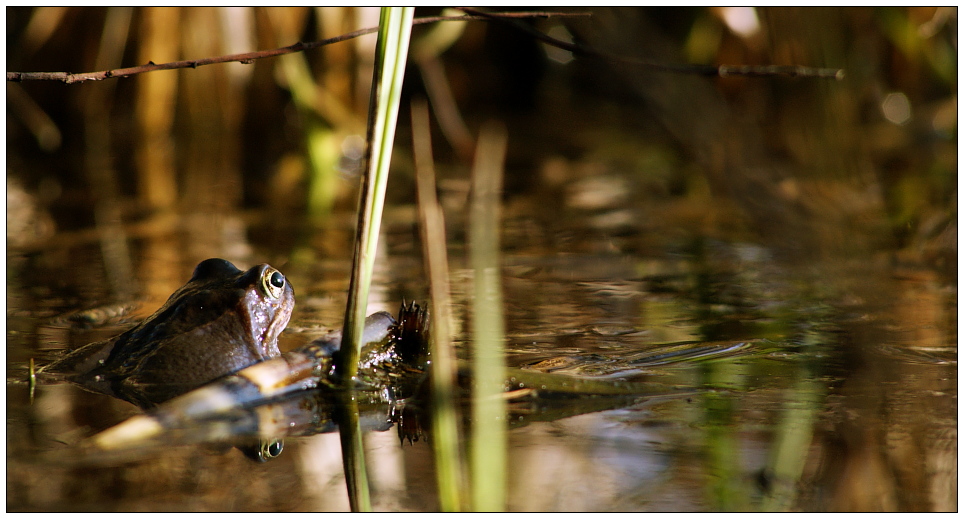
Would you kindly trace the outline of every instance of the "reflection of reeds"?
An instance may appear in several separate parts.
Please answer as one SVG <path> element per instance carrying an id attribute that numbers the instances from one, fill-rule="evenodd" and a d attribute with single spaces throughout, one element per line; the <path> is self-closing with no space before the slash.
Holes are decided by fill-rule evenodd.
<path id="1" fill-rule="evenodd" d="M 825 384 L 814 377 L 805 366 L 799 366 L 794 384 L 788 391 L 786 400 L 776 427 L 775 437 L 768 454 L 766 475 L 772 479 L 773 488 L 764 498 L 760 506 L 762 512 L 780 512 L 792 510 L 792 505 L 798 496 L 814 433 L 818 411 L 822 407 L 826 392 Z"/>
<path id="2" fill-rule="evenodd" d="M 353 391 L 341 391 L 336 414 L 339 426 L 342 457 L 350 507 L 352 511 L 361 512 L 372 512 L 370 493 L 367 474 L 359 415 L 358 404 Z"/>
<path id="3" fill-rule="evenodd" d="M 506 500 L 506 446 L 505 403 L 501 396 L 505 379 L 503 306 L 502 302 L 500 256 L 501 193 L 506 142 L 505 128 L 489 124 L 481 129 L 473 170 L 469 233 L 471 262 L 474 278 L 474 299 L 472 329 L 474 347 L 472 409 L 473 422 L 471 457 L 473 508 L 477 511 L 503 511 Z"/>
<path id="4" fill-rule="evenodd" d="M 459 447 L 458 413 L 455 404 L 457 370 L 455 353 L 451 340 L 452 323 L 444 217 L 436 196 L 435 177 L 430 136 L 428 109 L 424 102 L 413 102 L 411 113 L 420 224 L 431 295 L 431 354 L 432 360 L 431 383 L 432 436 L 441 511 L 461 511 L 461 497 L 462 465 Z"/>
<path id="5" fill-rule="evenodd" d="M 381 8 L 370 109 L 368 138 L 369 146 L 367 169 L 362 189 L 352 273 L 345 319 L 342 344 L 336 363 L 337 373 L 349 390 L 356 372 L 367 308 L 368 295 L 374 268 L 374 262 L 386 189 L 401 91 L 408 51 L 414 8 L 408 7 Z M 353 511 L 370 511 L 371 507 L 356 408 L 345 410 L 348 419 L 342 421 L 340 428 L 344 464 L 350 502 Z"/>

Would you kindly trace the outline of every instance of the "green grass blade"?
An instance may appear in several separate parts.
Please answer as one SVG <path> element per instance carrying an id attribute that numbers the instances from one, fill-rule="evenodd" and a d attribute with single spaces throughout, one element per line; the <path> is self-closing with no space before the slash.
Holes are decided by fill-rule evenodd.
<path id="1" fill-rule="evenodd" d="M 356 374 L 371 282 L 392 152 L 398 109 L 408 52 L 414 8 L 410 7 L 382 8 L 376 51 L 369 119 L 367 171 L 363 181 L 351 279 L 342 342 L 336 365 L 337 374 L 347 388 L 351 387 Z M 357 425 L 357 406 L 354 410 L 346 409 L 345 419 L 340 424 L 343 458 L 350 503 L 353 511 L 372 511 L 360 431 Z"/>
<path id="2" fill-rule="evenodd" d="M 474 302 L 472 325 L 473 342 L 475 347 L 473 367 L 474 377 L 472 405 L 473 419 L 471 451 L 473 507 L 475 511 L 504 511 L 506 501 L 506 406 L 502 395 L 505 376 L 503 306 L 502 302 L 500 257 L 501 191 L 506 143 L 505 129 L 489 126 L 483 128 L 480 134 L 473 173 L 470 215 L 470 241 L 471 265 L 474 272 Z"/>
<path id="3" fill-rule="evenodd" d="M 374 115 L 369 124 L 369 150 L 368 169 L 363 182 L 355 247 L 354 261 L 348 298 L 340 358 L 337 367 L 338 373 L 347 385 L 355 375 L 372 276 L 391 158 L 395 130 L 411 30 L 414 8 L 393 8 L 382 8 L 378 39 L 372 97 L 371 110 Z"/>
<path id="4" fill-rule="evenodd" d="M 426 102 L 412 102 L 411 115 L 420 223 L 426 267 L 430 286 L 432 315 L 431 324 L 432 441 L 441 512 L 456 512 L 462 510 L 461 487 L 463 472 L 459 443 L 459 417 L 455 402 L 457 375 L 456 357 L 451 339 L 452 323 L 444 217 L 436 196 L 435 174 L 433 166 L 428 108 Z"/>

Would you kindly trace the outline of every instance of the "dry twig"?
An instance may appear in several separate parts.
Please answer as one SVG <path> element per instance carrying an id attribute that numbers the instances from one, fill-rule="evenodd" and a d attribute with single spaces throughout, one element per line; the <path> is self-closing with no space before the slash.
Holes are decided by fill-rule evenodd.
<path id="1" fill-rule="evenodd" d="M 739 65 L 719 65 L 669 64 L 639 58 L 607 54 L 587 46 L 555 39 L 528 26 L 509 19 L 474 9 L 461 7 L 459 9 L 467 13 L 506 23 L 548 44 L 571 52 L 577 56 L 592 57 L 608 61 L 641 66 L 662 72 L 692 74 L 715 77 L 739 76 L 748 77 L 770 77 L 775 76 L 843 79 L 845 72 L 841 69 L 808 67 L 793 65 L 786 66 L 774 65 L 757 66 Z"/>
<path id="2" fill-rule="evenodd" d="M 457 16 L 442 16 L 415 18 L 412 25 L 417 25 L 448 21 L 460 21 L 479 20 L 504 22 L 550 45 L 569 51 L 578 56 L 591 57 L 608 61 L 636 65 L 657 71 L 719 77 L 739 76 L 746 77 L 771 77 L 775 76 L 844 79 L 843 69 L 809 67 L 794 65 L 768 65 L 760 66 L 738 65 L 716 65 L 668 64 L 639 58 L 607 54 L 584 45 L 562 41 L 551 37 L 517 21 L 518 19 L 589 16 L 586 12 L 563 13 L 543 11 L 503 12 L 491 13 L 468 8 L 458 8 L 468 14 Z M 58 72 L 7 72 L 7 80 L 15 82 L 38 80 L 60 81 L 68 84 L 132 76 L 148 72 L 189 68 L 221 63 L 236 62 L 251 64 L 256 60 L 304 51 L 348 40 L 378 31 L 378 27 L 369 27 L 323 40 L 311 42 L 300 42 L 281 48 L 200 59 L 179 61 L 157 64 L 152 61 L 140 66 L 103 71 L 78 73 Z"/>
<path id="3" fill-rule="evenodd" d="M 17 82 L 35 80 L 47 80 L 60 81 L 68 84 L 126 77 L 153 71 L 192 68 L 219 63 L 238 62 L 245 64 L 251 64 L 256 60 L 304 51 L 352 39 L 361 36 L 377 32 L 379 27 L 369 27 L 323 40 L 311 42 L 300 42 L 282 48 L 191 60 L 185 60 L 158 64 L 150 61 L 146 64 L 133 67 L 94 72 L 75 73 L 61 72 L 7 72 L 7 80 Z M 543 18 L 563 16 L 587 16 L 587 13 L 528 12 L 488 13 L 484 15 L 469 14 L 457 16 L 446 16 L 424 17 L 413 20 L 413 25 L 450 21 L 487 20 L 505 18 Z"/>

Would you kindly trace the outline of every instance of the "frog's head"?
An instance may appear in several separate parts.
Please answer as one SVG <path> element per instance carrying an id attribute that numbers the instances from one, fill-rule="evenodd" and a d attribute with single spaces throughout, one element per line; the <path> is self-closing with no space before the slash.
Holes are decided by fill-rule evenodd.
<path id="1" fill-rule="evenodd" d="M 266 358 L 278 355 L 277 344 L 278 337 L 288 324 L 295 302 L 293 289 L 284 275 L 278 270 L 267 264 L 257 265 L 243 272 L 225 259 L 212 258 L 202 262 L 197 266 L 191 279 L 181 290 L 184 294 L 175 293 L 171 298 L 198 299 L 197 306 L 204 306 L 202 300 L 207 299 L 212 303 L 217 302 L 218 312 L 234 311 L 243 324 L 251 344 L 261 345 L 261 354 Z M 191 294 L 204 295 L 192 298 Z"/>

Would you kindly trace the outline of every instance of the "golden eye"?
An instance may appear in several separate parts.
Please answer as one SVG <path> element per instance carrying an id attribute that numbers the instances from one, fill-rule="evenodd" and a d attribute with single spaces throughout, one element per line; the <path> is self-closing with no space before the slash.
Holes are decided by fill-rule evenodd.
<path id="1" fill-rule="evenodd" d="M 279 299 L 283 293 L 286 283 L 284 275 L 277 270 L 271 267 L 265 269 L 262 275 L 261 281 L 263 290 L 265 295 L 273 299 Z"/>

